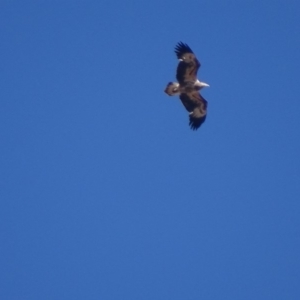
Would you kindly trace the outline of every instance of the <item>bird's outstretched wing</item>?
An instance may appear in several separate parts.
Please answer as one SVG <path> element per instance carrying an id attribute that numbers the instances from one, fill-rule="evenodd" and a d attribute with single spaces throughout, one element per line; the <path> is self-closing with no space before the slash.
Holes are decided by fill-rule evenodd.
<path id="1" fill-rule="evenodd" d="M 197 79 L 197 72 L 200 66 L 200 63 L 189 46 L 188 45 L 183 43 L 184 42 L 180 42 L 176 45 L 175 50 L 175 52 L 177 56 L 177 57 L 180 61 L 177 68 L 177 72 L 176 77 L 179 83 L 179 84 L 183 84 L 189 81 L 194 83 Z"/>
<path id="2" fill-rule="evenodd" d="M 198 91 L 194 91 L 188 94 L 184 93 L 179 96 L 181 100 L 186 109 L 189 113 L 189 124 L 192 130 L 197 130 L 204 122 L 206 118 L 207 110 L 207 101 L 200 95 Z"/>

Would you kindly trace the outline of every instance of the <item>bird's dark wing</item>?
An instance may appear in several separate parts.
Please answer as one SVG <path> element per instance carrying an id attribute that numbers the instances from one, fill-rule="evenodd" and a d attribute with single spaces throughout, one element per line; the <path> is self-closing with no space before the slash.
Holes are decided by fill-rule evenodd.
<path id="1" fill-rule="evenodd" d="M 193 92 L 186 94 L 181 94 L 180 97 L 181 100 L 186 109 L 189 113 L 189 124 L 192 130 L 197 130 L 204 122 L 206 118 L 207 110 L 207 102 L 197 91 L 193 91 Z"/>
<path id="2" fill-rule="evenodd" d="M 193 82 L 197 80 L 197 72 L 200 66 L 200 63 L 189 46 L 188 45 L 181 42 L 180 42 L 176 45 L 175 50 L 175 52 L 177 56 L 177 58 L 181 60 L 180 61 L 177 68 L 177 72 L 176 77 L 179 83 L 179 84 L 183 84 L 185 82 L 189 81 Z"/>

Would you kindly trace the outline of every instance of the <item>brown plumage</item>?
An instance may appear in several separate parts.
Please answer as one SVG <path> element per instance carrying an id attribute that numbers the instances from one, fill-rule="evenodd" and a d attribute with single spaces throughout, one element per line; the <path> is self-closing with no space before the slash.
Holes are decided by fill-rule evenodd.
<path id="1" fill-rule="evenodd" d="M 200 67 L 200 63 L 189 46 L 179 41 L 175 48 L 175 52 L 179 61 L 176 74 L 176 78 L 179 82 L 169 82 L 165 90 L 165 91 L 169 96 L 178 95 L 181 101 L 189 113 L 189 124 L 192 130 L 197 130 L 202 124 L 206 120 L 207 107 L 207 101 L 203 98 L 199 92 L 203 87 L 210 86 L 203 82 L 200 82 L 197 78 L 197 72 Z"/>

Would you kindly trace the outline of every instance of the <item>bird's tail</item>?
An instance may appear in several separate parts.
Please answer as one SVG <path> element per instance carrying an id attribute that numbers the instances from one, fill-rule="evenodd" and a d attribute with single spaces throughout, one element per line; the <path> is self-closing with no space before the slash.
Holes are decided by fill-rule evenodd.
<path id="1" fill-rule="evenodd" d="M 164 91 L 164 92 L 170 96 L 171 96 L 179 94 L 179 84 L 175 82 L 169 82 L 166 87 Z"/>

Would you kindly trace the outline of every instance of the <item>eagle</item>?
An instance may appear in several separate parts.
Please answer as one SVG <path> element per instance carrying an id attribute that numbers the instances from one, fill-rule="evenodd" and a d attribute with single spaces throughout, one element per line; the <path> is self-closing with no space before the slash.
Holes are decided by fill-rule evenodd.
<path id="1" fill-rule="evenodd" d="M 200 67 L 200 63 L 195 55 L 189 46 L 183 42 L 179 42 L 175 47 L 175 51 L 176 55 L 179 60 L 179 63 L 177 67 L 176 78 L 178 82 L 169 82 L 165 88 L 164 92 L 170 96 L 178 95 L 182 103 L 186 109 L 189 113 L 189 124 L 192 130 L 196 130 L 202 125 L 206 118 L 207 110 L 207 102 L 202 96 L 199 92 L 203 87 L 208 87 L 210 86 L 206 83 L 199 81 L 197 77 L 197 72 Z"/>

